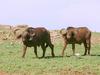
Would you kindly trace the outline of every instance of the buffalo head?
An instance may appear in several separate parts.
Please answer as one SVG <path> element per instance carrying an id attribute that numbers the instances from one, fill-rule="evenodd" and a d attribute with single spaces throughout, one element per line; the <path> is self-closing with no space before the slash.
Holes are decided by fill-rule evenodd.
<path id="1" fill-rule="evenodd" d="M 78 32 L 77 31 L 74 27 L 67 27 L 69 28 L 65 29 L 64 28 L 60 30 L 60 32 L 62 35 L 62 36 L 67 38 L 68 39 L 75 38 Z"/>
<path id="2" fill-rule="evenodd" d="M 34 31 L 34 28 L 30 27 L 26 30 L 27 32 L 29 42 L 30 40 L 31 42 L 34 38 L 36 34 Z"/>
<path id="3" fill-rule="evenodd" d="M 69 39 L 76 38 L 77 34 L 78 33 L 76 29 L 72 27 L 72 28 L 69 29 L 68 27 L 66 31 L 66 35 L 67 39 Z"/>

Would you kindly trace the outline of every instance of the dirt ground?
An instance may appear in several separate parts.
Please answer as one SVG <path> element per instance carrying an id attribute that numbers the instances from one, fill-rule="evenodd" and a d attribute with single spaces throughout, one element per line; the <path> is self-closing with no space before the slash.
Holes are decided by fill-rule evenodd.
<path id="1" fill-rule="evenodd" d="M 42 72 L 37 74 L 29 73 L 28 74 L 24 73 L 9 73 L 11 74 L 3 72 L 0 71 L 0 75 L 97 75 L 95 73 L 87 72 L 74 71 L 70 69 L 63 69 L 58 71 L 57 71 L 53 73 L 49 72 Z"/>

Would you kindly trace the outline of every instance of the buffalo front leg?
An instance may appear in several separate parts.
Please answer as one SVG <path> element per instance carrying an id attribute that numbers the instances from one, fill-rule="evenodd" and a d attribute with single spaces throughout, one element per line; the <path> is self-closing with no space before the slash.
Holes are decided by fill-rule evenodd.
<path id="1" fill-rule="evenodd" d="M 23 47 L 23 53 L 22 58 L 24 58 L 26 53 L 27 47 L 25 44 Z"/>
<path id="2" fill-rule="evenodd" d="M 73 55 L 75 55 L 75 44 L 72 44 Z"/>
<path id="3" fill-rule="evenodd" d="M 36 56 L 37 57 L 38 57 L 37 52 L 37 46 L 34 46 L 34 52 Z"/>
<path id="4" fill-rule="evenodd" d="M 41 47 L 43 51 L 42 59 L 44 57 L 45 57 L 46 48 L 44 44 L 42 45 L 41 46 Z"/>
<path id="5" fill-rule="evenodd" d="M 64 43 L 64 46 L 62 50 L 62 56 L 64 56 L 64 52 L 67 46 L 67 43 Z"/>

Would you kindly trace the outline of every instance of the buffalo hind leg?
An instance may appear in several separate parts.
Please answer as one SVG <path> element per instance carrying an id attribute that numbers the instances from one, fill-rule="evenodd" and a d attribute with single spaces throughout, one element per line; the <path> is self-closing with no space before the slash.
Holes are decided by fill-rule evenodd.
<path id="1" fill-rule="evenodd" d="M 38 57 L 37 52 L 37 46 L 34 46 L 34 52 L 36 56 L 37 57 Z"/>
<path id="2" fill-rule="evenodd" d="M 75 44 L 72 44 L 73 55 L 75 55 Z"/>
<path id="3" fill-rule="evenodd" d="M 88 51 L 88 55 L 90 55 L 90 53 L 91 45 L 89 43 Z"/>
<path id="4" fill-rule="evenodd" d="M 25 44 L 23 47 L 23 53 L 22 58 L 24 58 L 26 53 L 27 47 Z"/>
<path id="5" fill-rule="evenodd" d="M 88 55 L 90 55 L 91 43 L 89 39 L 87 42 L 87 43 Z"/>
<path id="6" fill-rule="evenodd" d="M 54 51 L 54 45 L 53 44 L 49 44 L 49 46 L 51 49 L 51 54 L 53 58 L 55 56 Z"/>
<path id="7" fill-rule="evenodd" d="M 87 53 L 87 44 L 88 43 L 84 42 L 85 52 L 84 53 L 84 57 Z"/>
<path id="8" fill-rule="evenodd" d="M 47 46 L 49 46 L 51 49 L 51 53 L 52 57 L 55 57 L 54 50 L 54 45 L 52 44 L 50 39 L 46 42 Z"/>

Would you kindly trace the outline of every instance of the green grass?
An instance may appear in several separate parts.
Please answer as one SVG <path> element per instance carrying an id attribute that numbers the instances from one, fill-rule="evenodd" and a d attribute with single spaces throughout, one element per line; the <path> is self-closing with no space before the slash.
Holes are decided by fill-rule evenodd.
<path id="1" fill-rule="evenodd" d="M 55 75 L 56 73 L 57 72 L 63 69 L 71 69 L 75 71 L 79 71 L 81 72 L 83 71 L 88 72 L 92 72 L 98 74 L 96 75 L 100 75 L 100 44 L 96 44 L 92 45 L 91 52 L 92 56 L 80 56 L 80 58 L 75 57 L 77 56 L 72 56 L 72 54 L 71 45 L 68 45 L 68 47 L 65 52 L 65 56 L 63 57 L 61 57 L 61 50 L 63 46 L 61 45 L 63 45 L 61 41 L 56 42 L 55 45 L 55 51 L 54 49 L 56 57 L 54 58 L 51 57 L 51 52 L 50 48 L 47 48 L 46 53 L 46 58 L 40 59 L 36 58 L 34 53 L 33 48 L 28 48 L 26 55 L 24 59 L 22 57 L 21 59 L 22 51 L 22 44 L 20 43 L 16 43 L 15 45 L 11 45 L 9 41 L 6 41 L 0 44 L 0 71 L 6 72 L 10 74 L 16 74 L 14 73 L 21 75 L 40 75 L 45 72 L 50 74 L 51 73 Z M 83 45 L 76 45 L 76 53 L 80 53 L 82 55 L 84 53 L 84 49 Z M 41 48 L 38 48 L 38 55 L 41 56 L 42 56 L 42 52 Z M 69 56 L 66 56 L 67 55 Z"/>

